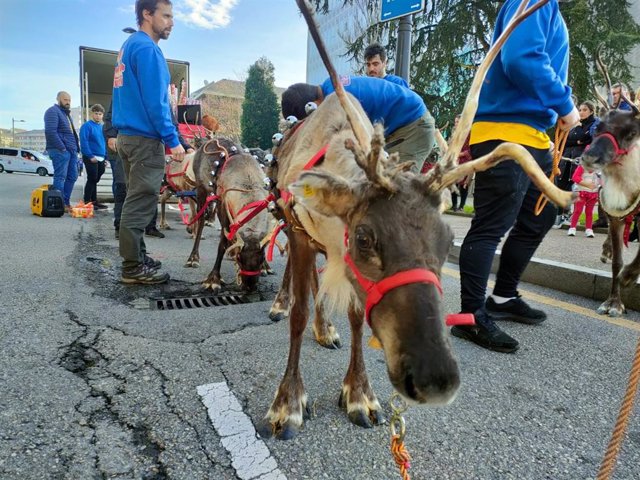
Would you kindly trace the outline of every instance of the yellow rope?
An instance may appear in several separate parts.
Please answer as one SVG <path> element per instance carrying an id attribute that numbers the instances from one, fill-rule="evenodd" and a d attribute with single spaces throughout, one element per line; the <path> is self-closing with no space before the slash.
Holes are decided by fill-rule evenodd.
<path id="1" fill-rule="evenodd" d="M 393 435 L 391 441 L 391 449 L 395 462 L 399 469 L 403 480 L 410 480 L 410 476 L 408 472 L 410 466 L 410 462 L 411 458 L 408 452 L 405 447 L 400 435 Z"/>
<path id="2" fill-rule="evenodd" d="M 555 178 L 560 172 L 559 167 L 559 163 L 563 153 L 569 132 L 561 130 L 558 123 L 556 126 L 554 143 L 553 164 L 549 179 L 553 184 Z M 548 199 L 541 193 L 536 203 L 534 214 L 538 217 L 548 202 Z"/>
<path id="3" fill-rule="evenodd" d="M 622 402 L 614 430 L 613 430 L 611 438 L 596 480 L 608 480 L 615 466 L 617 458 L 626 429 L 632 408 L 640 379 L 640 338 L 639 338 L 626 392 Z"/>

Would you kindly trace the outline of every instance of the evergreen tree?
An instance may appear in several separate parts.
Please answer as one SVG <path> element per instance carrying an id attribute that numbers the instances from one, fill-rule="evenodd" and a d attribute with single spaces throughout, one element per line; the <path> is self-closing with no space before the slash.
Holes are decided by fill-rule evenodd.
<path id="1" fill-rule="evenodd" d="M 260 57 L 249 69 L 248 76 L 245 86 L 245 94 L 241 119 L 241 133 L 242 143 L 248 147 L 258 147 L 266 150 L 271 147 L 271 137 L 278 130 L 279 108 L 277 96 L 274 90 L 274 65 L 265 57 Z"/>
<path id="2" fill-rule="evenodd" d="M 452 126 L 455 115 L 461 111 L 477 66 L 489 49 L 496 17 L 503 2 L 492 0 L 428 0 L 425 11 L 414 15 L 410 77 L 410 83 L 415 91 L 422 96 L 440 127 L 447 123 Z M 570 54 L 569 81 L 578 100 L 596 99 L 592 89 L 605 83 L 595 66 L 595 53 L 599 45 L 603 44 L 601 55 L 608 68 L 612 81 L 627 83 L 631 80 L 630 66 L 625 58 L 632 48 L 640 43 L 640 28 L 629 12 L 630 0 L 571 0 L 560 3 L 560 8 L 568 26 L 571 46 Z M 362 55 L 372 33 L 387 49 L 388 56 L 393 59 L 395 52 L 398 20 L 373 24 L 348 44 L 347 54 L 363 62 Z M 325 0 L 314 0 L 317 11 L 325 11 L 334 5 Z M 378 8 L 379 0 L 365 0 L 371 9 Z M 360 0 L 342 0 L 341 4 L 348 5 Z"/>

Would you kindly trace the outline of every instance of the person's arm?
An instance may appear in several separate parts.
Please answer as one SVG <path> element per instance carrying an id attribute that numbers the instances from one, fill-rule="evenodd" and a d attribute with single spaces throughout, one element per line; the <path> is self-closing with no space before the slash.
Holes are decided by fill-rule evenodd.
<path id="1" fill-rule="evenodd" d="M 109 107 L 107 111 L 104 116 L 102 131 L 103 129 L 103 134 L 107 142 L 107 146 L 110 151 L 116 152 L 117 150 L 116 141 L 118 133 L 117 129 L 113 126 L 112 121 L 112 114 L 113 102 L 111 102 Z"/>
<path id="2" fill-rule="evenodd" d="M 45 132 L 46 142 L 54 148 L 62 151 L 66 151 L 66 147 L 64 143 L 61 139 L 58 133 L 59 120 L 59 116 L 55 110 L 56 109 L 51 108 L 46 111 L 44 116 Z"/>
<path id="3" fill-rule="evenodd" d="M 179 142 L 176 128 L 172 121 L 172 115 L 167 92 L 163 82 L 157 81 L 166 75 L 166 61 L 154 47 L 150 46 L 136 51 L 135 56 L 142 101 L 148 116 L 154 128 L 167 147 L 171 149 L 182 148 Z"/>
<path id="4" fill-rule="evenodd" d="M 553 110 L 561 117 L 561 128 L 565 129 L 564 123 L 571 121 L 580 121 L 571 97 L 571 88 L 565 83 L 564 72 L 557 72 L 553 69 L 549 55 L 545 51 L 548 40 L 548 33 L 554 17 L 560 15 L 557 4 L 548 3 L 535 12 L 513 31 L 501 50 L 500 55 L 505 74 L 520 89 L 527 95 L 540 101 L 544 106 Z M 519 5 L 516 1 L 512 3 L 509 11 L 505 12 L 505 19 L 512 19 Z M 565 44 L 557 46 L 568 50 L 568 35 Z M 566 129 L 571 129 L 571 124 Z"/>
<path id="5" fill-rule="evenodd" d="M 93 159 L 95 156 L 91 150 L 90 146 L 91 128 L 89 122 L 85 122 L 80 129 L 80 141 L 81 153 L 91 159 Z"/>

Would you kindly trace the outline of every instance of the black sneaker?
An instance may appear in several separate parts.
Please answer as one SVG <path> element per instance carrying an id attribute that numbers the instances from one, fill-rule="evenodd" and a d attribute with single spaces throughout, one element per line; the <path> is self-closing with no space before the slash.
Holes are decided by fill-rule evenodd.
<path id="1" fill-rule="evenodd" d="M 544 311 L 532 308 L 518 295 L 515 299 L 511 299 L 505 303 L 497 304 L 490 295 L 485 304 L 487 312 L 494 318 L 500 320 L 509 320 L 521 323 L 532 325 L 540 324 L 546 320 L 547 316 Z"/>
<path id="2" fill-rule="evenodd" d="M 121 282 L 127 284 L 159 284 L 167 282 L 170 278 L 169 274 L 165 273 L 161 273 L 154 269 L 152 269 L 143 264 L 131 270 L 127 269 L 122 271 Z"/>
<path id="3" fill-rule="evenodd" d="M 145 255 L 144 258 L 144 265 L 152 269 L 156 270 L 158 269 L 162 266 L 162 262 L 154 259 L 147 255 Z"/>
<path id="4" fill-rule="evenodd" d="M 94 204 L 94 209 L 97 210 L 104 210 L 108 209 L 108 206 L 104 204 L 96 202 Z"/>
<path id="5" fill-rule="evenodd" d="M 514 353 L 519 347 L 519 343 L 498 327 L 484 309 L 479 309 L 474 313 L 476 325 L 472 326 L 453 326 L 451 329 L 451 334 L 456 337 L 471 341 L 484 348 L 494 351 L 506 353 Z"/>
<path id="6" fill-rule="evenodd" d="M 146 236 L 150 236 L 160 238 L 165 238 L 165 235 L 156 228 L 152 228 L 145 231 Z"/>

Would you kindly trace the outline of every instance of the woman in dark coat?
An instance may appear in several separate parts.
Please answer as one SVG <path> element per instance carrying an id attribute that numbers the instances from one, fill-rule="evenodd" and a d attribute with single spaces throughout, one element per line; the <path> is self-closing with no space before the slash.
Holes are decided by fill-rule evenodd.
<path id="1" fill-rule="evenodd" d="M 595 107 L 593 103 L 589 101 L 584 101 L 579 107 L 580 124 L 573 128 L 569 133 L 562 156 L 563 158 L 560 165 L 561 173 L 557 181 L 558 187 L 566 191 L 571 191 L 573 183 L 571 179 L 577 166 L 576 164 L 566 159 L 574 159 L 580 157 L 586 148 L 592 141 L 592 136 L 599 121 L 595 114 Z M 561 217 L 566 216 L 568 221 L 568 211 L 561 208 L 558 208 L 558 216 L 555 227 L 559 228 L 565 219 Z"/>

